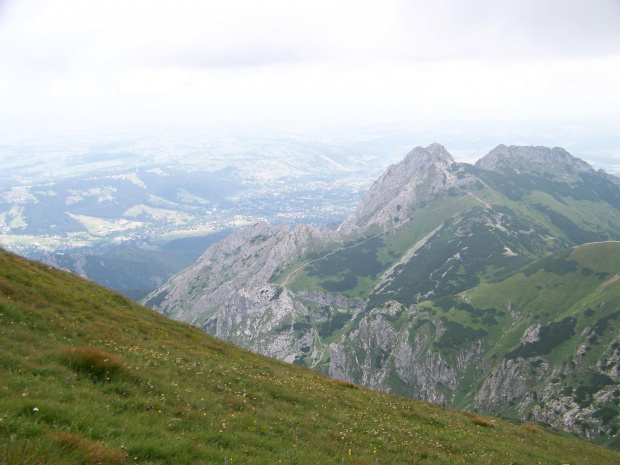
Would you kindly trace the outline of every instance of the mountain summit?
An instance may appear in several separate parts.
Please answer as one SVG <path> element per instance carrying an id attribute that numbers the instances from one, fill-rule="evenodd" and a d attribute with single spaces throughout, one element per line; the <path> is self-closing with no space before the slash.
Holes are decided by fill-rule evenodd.
<path id="1" fill-rule="evenodd" d="M 403 216 L 403 207 L 407 208 L 411 206 L 425 202 L 440 191 L 453 185 L 455 178 L 451 168 L 455 161 L 442 145 L 435 143 L 426 148 L 416 147 L 399 164 L 391 165 L 381 177 L 368 189 L 356 211 L 345 220 L 337 230 L 343 234 L 360 233 L 372 229 L 385 231 L 394 227 Z"/>
<path id="2" fill-rule="evenodd" d="M 620 184 L 616 178 L 593 168 L 559 148 L 499 146 L 474 165 L 456 162 L 440 144 L 415 148 L 400 163 L 391 166 L 368 190 L 357 209 L 334 231 L 317 231 L 306 226 L 272 228 L 265 224 L 251 226 L 210 247 L 196 264 L 147 297 L 146 304 L 173 317 L 199 326 L 216 336 L 255 351 L 312 368 L 350 382 L 450 406 L 542 421 L 608 444 L 615 444 L 620 376 L 620 238 Z"/>
<path id="3" fill-rule="evenodd" d="M 537 146 L 507 146 L 502 144 L 492 150 L 475 164 L 475 167 L 486 170 L 499 170 L 507 168 L 527 167 L 529 172 L 533 174 L 554 173 L 552 172 L 576 173 L 592 171 L 592 167 L 582 160 L 570 155 L 565 149 L 557 147 L 552 148 Z"/>

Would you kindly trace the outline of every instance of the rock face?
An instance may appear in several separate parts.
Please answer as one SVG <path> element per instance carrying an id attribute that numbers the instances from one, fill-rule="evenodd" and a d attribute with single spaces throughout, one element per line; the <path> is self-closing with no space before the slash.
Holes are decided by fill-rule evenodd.
<path id="1" fill-rule="evenodd" d="M 156 292 L 147 297 L 146 304 L 175 319 L 197 325 L 216 336 L 258 352 L 292 362 L 302 347 L 309 347 L 315 343 L 311 333 L 297 338 L 293 327 L 295 321 L 308 315 L 307 307 L 292 299 L 290 293 L 282 286 L 271 284 L 270 280 L 283 267 L 313 247 L 319 247 L 333 239 L 335 233 L 328 231 L 318 231 L 303 224 L 293 228 L 287 225 L 271 228 L 266 222 L 259 222 L 233 234 L 221 242 L 210 247 L 195 264 L 172 279 Z M 321 297 L 301 294 L 309 300 Z M 325 296 L 326 301 L 342 300 Z"/>
<path id="2" fill-rule="evenodd" d="M 330 355 L 331 359 L 329 375 L 376 389 L 424 399 L 442 405 L 452 405 L 462 381 L 463 375 L 471 363 L 481 362 L 482 347 L 480 340 L 472 341 L 460 348 L 456 353 L 447 355 L 435 349 L 436 335 L 445 333 L 444 323 L 438 319 L 426 320 L 424 312 L 420 312 L 414 307 L 407 309 L 395 302 L 391 302 L 383 308 L 372 309 L 360 322 L 341 342 L 330 346 Z M 394 386 L 394 379 L 400 380 L 400 385 Z M 411 332 L 413 326 L 416 330 Z"/>
<path id="3" fill-rule="evenodd" d="M 192 323 L 223 339 L 261 353 L 319 370 L 335 377 L 369 387 L 451 406 L 542 421 L 596 439 L 608 436 L 610 444 L 617 432 L 620 372 L 620 279 L 620 244 L 612 241 L 620 240 L 620 187 L 614 177 L 594 170 L 560 148 L 498 146 L 474 166 L 455 162 L 442 146 L 434 144 L 426 148 L 416 147 L 400 164 L 391 166 L 369 189 L 357 209 L 334 231 L 321 231 L 305 226 L 254 224 L 210 247 L 196 263 L 146 298 L 146 304 L 171 317 Z M 578 244 L 606 241 L 576 248 Z"/>
<path id="4" fill-rule="evenodd" d="M 163 313 L 173 318 L 196 324 L 204 323 L 213 316 L 211 311 L 229 303 L 235 295 L 246 297 L 247 289 L 258 289 L 257 302 L 264 302 L 265 298 L 271 299 L 276 292 L 275 286 L 268 286 L 269 280 L 276 270 L 305 252 L 310 247 L 320 245 L 329 239 L 333 234 L 328 231 L 320 232 L 308 226 L 300 225 L 293 229 L 286 224 L 273 229 L 265 222 L 260 222 L 232 234 L 224 240 L 210 247 L 195 264 L 173 278 L 155 293 L 146 299 L 146 303 L 157 307 Z"/>
<path id="5" fill-rule="evenodd" d="M 357 210 L 344 221 L 338 229 L 341 234 L 361 233 L 368 230 L 377 230 L 385 231 L 393 228 L 398 221 L 406 216 L 406 211 L 417 204 L 427 201 L 441 191 L 452 186 L 456 178 L 453 172 L 452 167 L 454 160 L 444 147 L 438 144 L 433 144 L 426 148 L 417 147 L 408 154 L 400 164 L 390 166 L 387 170 L 368 190 L 364 196 Z"/>

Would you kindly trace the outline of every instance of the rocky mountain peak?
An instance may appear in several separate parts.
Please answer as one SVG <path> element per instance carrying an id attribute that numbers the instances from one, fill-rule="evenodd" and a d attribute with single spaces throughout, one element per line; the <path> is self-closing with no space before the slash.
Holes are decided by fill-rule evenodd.
<path id="1" fill-rule="evenodd" d="M 429 153 L 439 161 L 440 160 L 445 162 L 451 164 L 455 162 L 453 158 L 449 152 L 445 148 L 445 147 L 438 143 L 433 143 L 426 148 L 426 151 Z"/>
<path id="2" fill-rule="evenodd" d="M 300 224 L 292 228 L 287 223 L 272 228 L 266 221 L 259 221 L 232 234 L 223 240 L 209 247 L 196 263 L 174 277 L 157 291 L 146 298 L 150 305 L 166 315 L 193 323 L 210 307 L 223 305 L 230 300 L 234 290 L 249 288 L 261 288 L 267 285 L 272 275 L 277 272 L 277 268 L 285 265 L 294 257 L 303 256 L 308 246 L 334 239 L 336 233 L 332 231 L 319 231 L 307 225 Z M 191 291 L 200 289 L 200 293 Z"/>
<path id="3" fill-rule="evenodd" d="M 475 166 L 480 169 L 498 171 L 514 169 L 521 173 L 527 173 L 536 175 L 545 174 L 576 174 L 593 170 L 589 164 L 571 155 L 565 149 L 558 147 L 551 148 L 538 146 L 507 146 L 502 144 L 493 149 L 484 157 L 476 162 Z"/>
<path id="4" fill-rule="evenodd" d="M 455 162 L 453 158 L 442 145 L 435 143 L 425 148 L 419 146 L 413 149 L 400 163 L 390 166 L 386 171 L 368 190 L 364 196 L 357 210 L 347 218 L 339 228 L 339 232 L 345 234 L 354 234 L 374 227 L 384 230 L 390 229 L 404 217 L 410 206 L 418 202 L 424 201 L 449 185 L 454 178 L 452 166 Z"/>
<path id="5" fill-rule="evenodd" d="M 427 168 L 431 165 L 439 165 L 447 167 L 451 166 L 455 161 L 449 152 L 441 144 L 434 143 L 425 148 L 418 146 L 409 152 L 401 162 L 390 166 L 385 174 L 391 171 L 405 171 L 411 174 L 414 171 Z"/>

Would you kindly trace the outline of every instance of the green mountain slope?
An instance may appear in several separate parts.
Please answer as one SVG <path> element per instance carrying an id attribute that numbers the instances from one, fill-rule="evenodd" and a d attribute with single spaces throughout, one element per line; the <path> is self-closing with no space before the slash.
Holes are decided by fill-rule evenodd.
<path id="1" fill-rule="evenodd" d="M 332 347 L 330 356 L 338 361 L 332 373 L 361 384 L 367 384 L 411 396 L 426 395 L 438 403 L 517 418 L 535 419 L 582 434 L 597 442 L 619 447 L 620 388 L 620 241 L 589 244 L 555 254 L 533 263 L 500 282 L 482 284 L 454 296 L 448 296 L 409 307 L 393 301 L 379 306 L 355 320 L 347 332 L 356 338 L 343 338 L 338 347 Z M 366 378 L 367 373 L 373 373 L 375 378 Z"/>
<path id="2" fill-rule="evenodd" d="M 619 463 L 620 454 L 577 440 L 546 432 L 537 427 L 494 420 L 362 389 L 327 377 L 319 373 L 259 356 L 223 343 L 186 324 L 177 323 L 80 278 L 0 251 L 0 464 L 78 464 L 289 463 L 497 463 Z"/>
<path id="3" fill-rule="evenodd" d="M 548 253 L 585 243 L 620 238 L 620 187 L 617 178 L 593 170 L 585 163 L 563 152 L 566 161 L 560 165 L 550 154 L 539 155 L 551 158 L 546 171 L 526 157 L 509 158 L 510 164 L 501 157 L 494 165 L 488 161 L 475 166 L 453 163 L 440 183 L 431 169 L 427 178 L 404 191 L 419 191 L 415 199 L 402 198 L 393 208 L 389 204 L 394 202 L 390 196 L 374 205 L 361 205 L 359 211 L 346 221 L 343 229 L 356 221 L 364 233 L 349 227 L 363 247 L 340 249 L 340 244 L 331 244 L 337 250 L 317 260 L 321 253 L 308 257 L 311 261 L 305 270 L 287 279 L 289 270 L 297 270 L 297 263 L 280 273 L 280 281 L 289 281 L 293 290 L 312 288 L 370 299 L 371 306 L 391 300 L 406 304 L 458 293 L 488 279 L 496 280 L 525 264 Z M 369 190 L 368 199 L 384 198 L 386 189 L 384 184 L 394 179 L 381 179 Z M 389 223 L 384 232 L 377 232 L 377 224 L 364 230 L 368 222 L 366 210 L 372 210 L 376 223 Z M 432 184 L 441 184 L 441 189 L 429 189 Z M 496 156 L 499 148 L 484 159 Z M 444 160 L 435 158 L 434 163 L 440 165 Z M 400 171 L 395 168 L 386 174 Z M 431 236 L 420 242 L 431 231 Z M 410 252 L 415 247 L 415 256 Z"/>
<path id="4" fill-rule="evenodd" d="M 197 325 L 218 337 L 264 354 L 313 368 L 349 382 L 457 408 L 466 408 L 524 419 L 533 418 L 586 436 L 590 440 L 618 446 L 615 427 L 620 376 L 614 367 L 616 354 L 599 351 L 606 344 L 620 343 L 620 330 L 615 324 L 615 285 L 601 287 L 606 306 L 595 299 L 593 289 L 620 272 L 620 262 L 573 259 L 559 282 L 531 270 L 556 266 L 579 252 L 570 248 L 593 242 L 620 240 L 620 179 L 593 168 L 560 148 L 499 146 L 474 165 L 457 163 L 441 145 L 414 148 L 399 164 L 391 166 L 366 192 L 357 210 L 334 231 L 318 231 L 304 226 L 271 228 L 263 223 L 255 224 L 210 247 L 195 265 L 180 273 L 146 299 L 146 304 L 168 316 Z M 587 329 L 602 317 L 609 329 Z M 611 254 L 616 245 L 593 245 L 592 253 L 601 247 Z M 549 280 L 549 292 L 543 292 L 541 280 Z"/>

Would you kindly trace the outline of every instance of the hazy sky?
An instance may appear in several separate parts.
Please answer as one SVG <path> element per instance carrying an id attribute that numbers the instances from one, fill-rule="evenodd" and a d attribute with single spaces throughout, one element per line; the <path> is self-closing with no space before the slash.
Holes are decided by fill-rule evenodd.
<path id="1" fill-rule="evenodd" d="M 549 124 L 607 125 L 612 132 L 620 128 L 620 0 L 615 0 L 363 1 L 221 0 L 0 0 L 0 134 L 18 131 L 26 135 L 49 131 L 93 130 L 140 125 L 163 127 L 224 121 L 238 123 L 302 121 L 327 121 L 336 124 L 366 123 L 453 124 L 460 122 L 526 125 Z"/>

